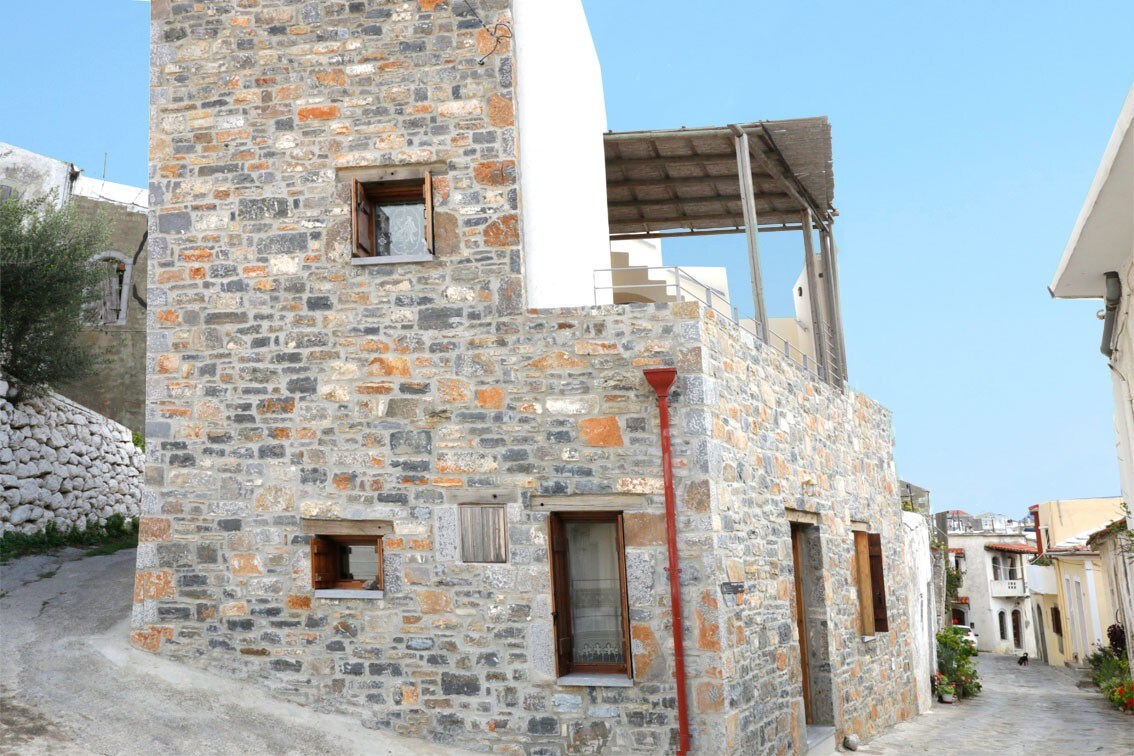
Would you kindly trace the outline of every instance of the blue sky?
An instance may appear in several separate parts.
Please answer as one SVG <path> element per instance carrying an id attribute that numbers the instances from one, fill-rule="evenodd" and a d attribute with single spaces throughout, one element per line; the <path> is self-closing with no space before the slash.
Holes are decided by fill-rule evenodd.
<path id="1" fill-rule="evenodd" d="M 1046 291 L 1134 73 L 1134 3 L 1126 2 L 797 2 L 789 3 L 652 0 L 584 0 L 602 64 L 610 127 L 617 130 L 724 124 L 732 122 L 823 115 L 832 121 L 844 315 L 851 383 L 893 410 L 899 475 L 932 490 L 935 507 L 1020 514 L 1038 500 L 1118 494 L 1107 367 L 1099 352 L 1098 302 L 1053 301 Z M 148 4 L 131 0 L 56 0 L 6 4 L 0 38 L 0 140 L 76 163 L 97 177 L 109 152 L 107 179 L 139 185 L 146 183 Z M 771 314 L 788 314 L 791 286 L 801 261 L 797 238 L 769 233 L 760 242 Z M 747 279 L 742 236 L 669 244 L 666 257 L 675 264 L 727 264 L 735 291 Z"/>

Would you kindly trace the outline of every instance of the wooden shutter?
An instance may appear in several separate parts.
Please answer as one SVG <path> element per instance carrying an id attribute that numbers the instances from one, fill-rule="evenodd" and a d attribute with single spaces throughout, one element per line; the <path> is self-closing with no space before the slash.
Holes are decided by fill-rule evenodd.
<path id="1" fill-rule="evenodd" d="M 374 221 L 372 204 L 367 196 L 365 188 L 361 182 L 354 180 L 352 184 L 352 228 L 354 243 L 353 256 L 358 257 L 370 257 L 374 255 L 373 240 Z"/>
<path id="2" fill-rule="evenodd" d="M 617 532 L 618 538 L 617 547 L 619 564 L 623 627 L 623 658 L 625 663 L 627 677 L 632 678 L 633 674 L 628 595 L 626 572 L 624 523 L 623 516 L 620 512 L 617 516 Z"/>
<path id="3" fill-rule="evenodd" d="M 426 169 L 423 180 L 424 208 L 425 217 L 424 222 L 424 226 L 426 245 L 427 249 L 430 254 L 435 254 L 434 245 L 433 216 L 433 202 L 431 172 Z"/>
<path id="4" fill-rule="evenodd" d="M 507 561 L 506 508 L 502 505 L 461 505 L 459 509 L 461 556 L 462 561 L 474 563 L 503 563 Z"/>
<path id="5" fill-rule="evenodd" d="M 868 535 L 870 572 L 871 580 L 871 594 L 873 605 L 873 614 L 875 631 L 888 631 L 888 622 L 884 574 L 883 569 L 883 557 L 880 534 L 872 533 Z"/>
<path id="6" fill-rule="evenodd" d="M 316 589 L 333 587 L 337 580 L 339 575 L 338 563 L 339 559 L 339 552 L 338 545 L 331 540 L 313 536 L 310 543 L 311 559 L 312 587 Z"/>
<path id="7" fill-rule="evenodd" d="M 872 591 L 871 568 L 869 554 L 868 532 L 860 531 L 854 531 L 854 551 L 853 568 L 858 589 L 860 628 L 861 636 L 872 636 L 875 632 L 874 613 Z"/>
<path id="8" fill-rule="evenodd" d="M 384 590 L 384 554 L 383 539 L 380 535 L 376 541 L 375 547 L 377 558 L 377 570 L 376 579 L 378 583 L 379 590 Z"/>
<path id="9" fill-rule="evenodd" d="M 1058 635 L 1062 635 L 1062 627 L 1060 610 L 1056 607 L 1051 607 L 1051 621 L 1053 633 Z"/>
<path id="10" fill-rule="evenodd" d="M 565 529 L 561 519 L 553 513 L 549 519 L 549 531 L 551 576 L 553 595 L 552 613 L 555 638 L 555 648 L 557 672 L 560 676 L 570 673 L 573 659 L 573 636 L 570 606 L 570 592 L 568 558 L 568 546 Z"/>

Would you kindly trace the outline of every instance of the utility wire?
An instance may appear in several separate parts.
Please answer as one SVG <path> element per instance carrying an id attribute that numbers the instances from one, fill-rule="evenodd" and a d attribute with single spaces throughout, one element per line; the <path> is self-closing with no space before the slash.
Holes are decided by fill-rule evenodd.
<path id="1" fill-rule="evenodd" d="M 493 38 L 495 42 L 493 48 L 478 61 L 478 65 L 484 65 L 487 58 L 494 54 L 505 40 L 513 39 L 513 30 L 509 24 L 499 22 L 494 24 L 490 27 L 483 19 L 472 4 L 471 0 L 464 0 L 465 5 L 480 24 Z"/>

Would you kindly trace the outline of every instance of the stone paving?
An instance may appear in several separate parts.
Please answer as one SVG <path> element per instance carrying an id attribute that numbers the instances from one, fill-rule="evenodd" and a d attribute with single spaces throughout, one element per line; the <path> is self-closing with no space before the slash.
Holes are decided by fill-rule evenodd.
<path id="1" fill-rule="evenodd" d="M 928 753 L 967 755 L 994 754 L 1103 754 L 1128 755 L 1134 752 L 1134 719 L 1110 707 L 1096 689 L 1077 689 L 1075 676 L 1071 671 L 1034 662 L 1027 667 L 1017 666 L 1016 657 L 982 654 L 978 658 L 978 668 L 984 687 L 980 696 L 952 705 L 935 704 L 929 713 L 898 726 L 859 748 L 858 753 L 894 756 L 899 754 Z"/>

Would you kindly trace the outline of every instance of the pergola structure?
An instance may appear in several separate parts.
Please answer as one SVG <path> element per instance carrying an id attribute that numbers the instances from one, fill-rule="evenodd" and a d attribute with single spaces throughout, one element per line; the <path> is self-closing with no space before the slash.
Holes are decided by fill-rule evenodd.
<path id="1" fill-rule="evenodd" d="M 725 127 L 610 133 L 605 134 L 608 215 L 612 240 L 693 236 L 733 233 L 746 233 L 757 334 L 767 340 L 767 318 L 759 263 L 758 238 L 759 231 L 801 231 L 817 359 L 829 381 L 840 386 L 847 376 L 839 299 L 837 252 L 831 231 L 834 219 L 831 129 L 825 117 L 729 125 Z M 820 234 L 817 246 L 813 232 Z"/>

